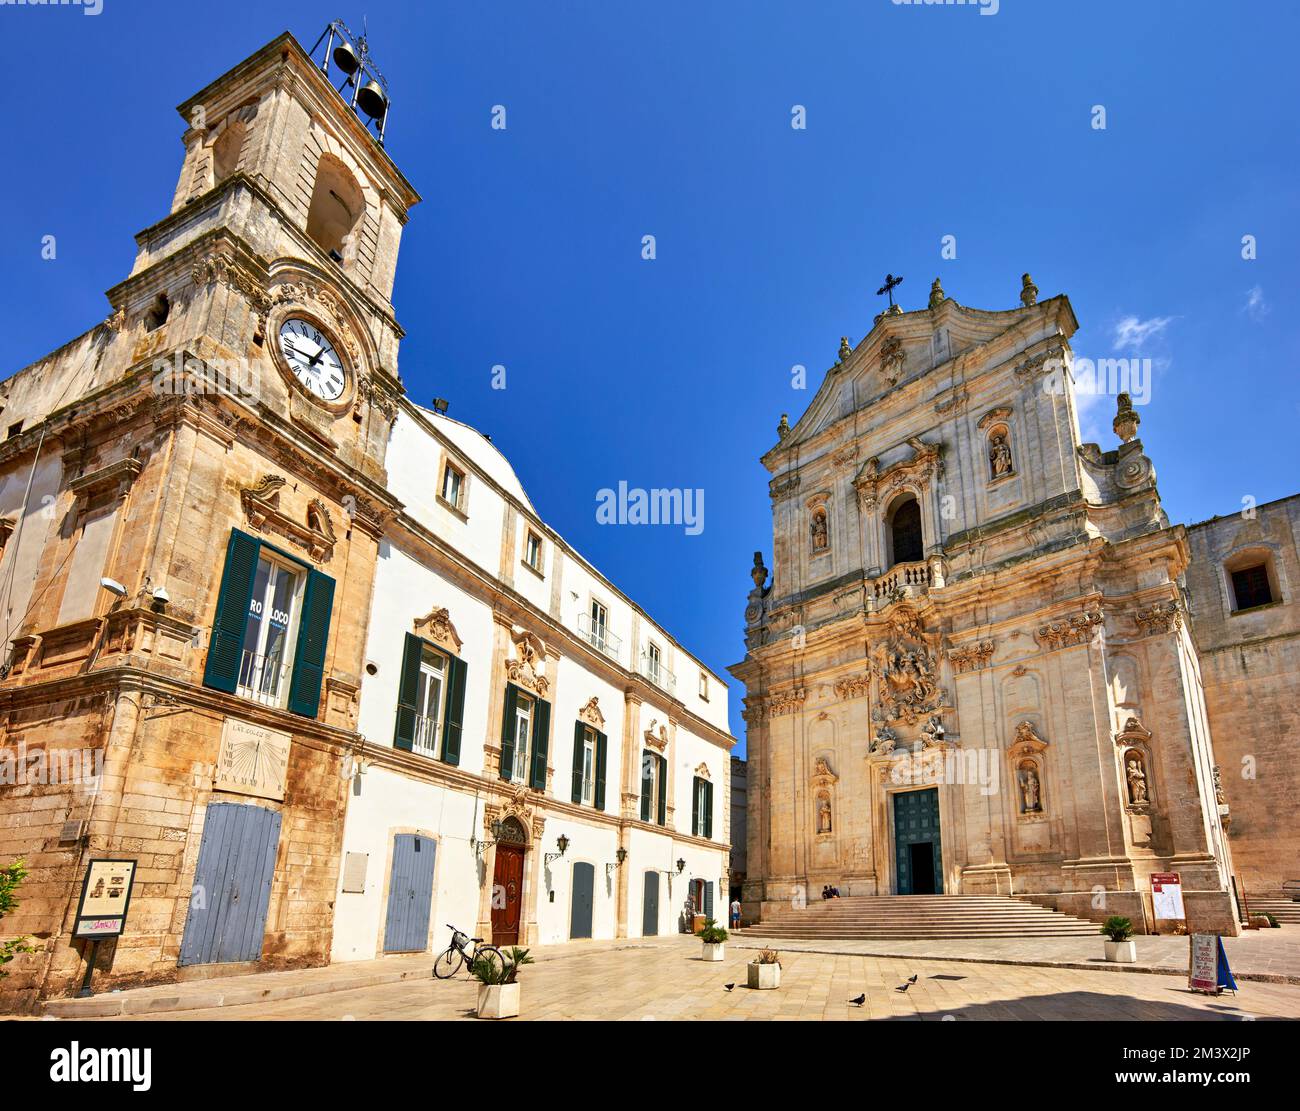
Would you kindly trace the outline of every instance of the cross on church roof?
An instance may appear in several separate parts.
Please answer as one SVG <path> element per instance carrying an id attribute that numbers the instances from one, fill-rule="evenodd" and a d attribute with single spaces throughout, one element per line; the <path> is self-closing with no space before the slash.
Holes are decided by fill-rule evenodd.
<path id="1" fill-rule="evenodd" d="M 902 276 L 895 277 L 893 274 L 887 274 L 884 285 L 877 291 L 877 295 L 888 295 L 891 309 L 894 305 L 892 297 L 892 291 L 904 280 Z"/>

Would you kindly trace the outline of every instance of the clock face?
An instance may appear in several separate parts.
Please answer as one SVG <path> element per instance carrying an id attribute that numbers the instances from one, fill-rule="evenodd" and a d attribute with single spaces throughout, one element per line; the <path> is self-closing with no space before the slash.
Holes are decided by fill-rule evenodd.
<path id="1" fill-rule="evenodd" d="M 329 338 L 307 319 L 290 317 L 280 327 L 281 350 L 296 378 L 311 393 L 325 401 L 336 401 L 344 391 L 346 375 L 342 361 Z"/>

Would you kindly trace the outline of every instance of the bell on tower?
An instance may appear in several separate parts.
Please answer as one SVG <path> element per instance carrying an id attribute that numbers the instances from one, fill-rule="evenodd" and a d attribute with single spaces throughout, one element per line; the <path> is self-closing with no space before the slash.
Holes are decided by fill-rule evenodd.
<path id="1" fill-rule="evenodd" d="M 324 43 L 320 66 L 322 72 L 333 84 L 336 78 L 331 75 L 331 66 L 344 78 L 335 88 L 356 112 L 367 117 L 367 126 L 383 145 L 390 102 L 386 80 L 369 55 L 366 33 L 356 37 L 340 19 L 329 24 L 309 53 L 315 61 L 318 48 Z"/>

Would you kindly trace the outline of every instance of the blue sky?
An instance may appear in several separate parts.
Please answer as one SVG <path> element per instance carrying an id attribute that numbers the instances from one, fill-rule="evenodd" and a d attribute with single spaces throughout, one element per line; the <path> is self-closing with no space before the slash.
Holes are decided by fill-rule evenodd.
<path id="1" fill-rule="evenodd" d="M 899 302 L 921 308 L 935 275 L 955 300 L 981 308 L 1013 307 L 1026 269 L 1046 296 L 1067 292 L 1081 323 L 1077 355 L 1151 357 L 1157 370 L 1141 430 L 1170 517 L 1187 523 L 1296 492 L 1299 328 L 1294 308 L 1300 154 L 1295 127 L 1300 4 L 1003 0 L 994 17 L 973 8 L 897 6 L 890 1 L 653 3 L 229 0 L 103 0 L 104 10 L 0 7 L 8 53 L 24 62 L 7 103 L 0 304 L 5 377 L 106 316 L 104 292 L 130 270 L 134 233 L 166 215 L 182 156 L 176 105 L 285 28 L 310 47 L 329 17 L 369 23 L 371 47 L 393 90 L 388 151 L 424 196 L 406 231 L 394 302 L 407 332 L 399 369 L 416 401 L 448 396 L 452 415 L 485 430 L 510 458 L 542 516 L 715 670 L 742 657 L 742 614 L 753 550 L 771 551 L 770 515 L 760 454 L 772 445 L 780 413 L 801 414 L 845 334 L 860 341 L 881 305 L 874 292 L 887 270 L 905 275 Z M 705 529 L 598 525 L 596 491 L 618 484 L 705 490 Z M 1086 432 L 1110 449 L 1110 398 L 1088 412 Z M 792 365 L 809 367 L 808 391 L 790 389 Z M 41 238 L 58 236 L 58 260 L 41 260 Z M 507 130 L 489 127 L 494 104 L 507 107 Z M 641 259 L 642 235 L 656 236 L 657 259 Z M 1242 236 L 1257 236 L 1258 258 L 1242 259 Z M 507 390 L 490 388 L 495 364 L 507 367 Z M 940 258 L 943 236 L 957 237 L 957 259 Z M 790 128 L 792 106 L 806 107 L 807 129 Z M 1092 128 L 1093 105 L 1106 106 L 1106 130 Z M 733 731 L 744 738 L 733 684 Z"/>

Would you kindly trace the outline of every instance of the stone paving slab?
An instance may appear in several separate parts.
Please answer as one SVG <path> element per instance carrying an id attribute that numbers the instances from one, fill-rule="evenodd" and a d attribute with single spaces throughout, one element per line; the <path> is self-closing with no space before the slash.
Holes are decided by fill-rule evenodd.
<path id="1" fill-rule="evenodd" d="M 1110 976 L 1088 969 L 922 960 L 843 953 L 783 952 L 782 987 L 772 992 L 746 989 L 744 972 L 753 952 L 729 945 L 724 962 L 703 962 L 695 939 L 675 938 L 656 944 L 558 947 L 569 951 L 523 969 L 521 1020 L 582 1021 L 819 1021 L 1126 1020 L 1163 1021 L 1240 1021 L 1245 1019 L 1300 1018 L 1300 985 L 1247 983 L 1237 995 L 1206 996 L 1191 992 L 1172 976 Z M 257 1021 L 261 1020 L 428 1021 L 473 1019 L 478 985 L 463 974 L 452 980 L 415 979 L 318 995 L 167 1014 L 167 1021 Z M 138 1021 L 148 1016 L 127 1015 L 115 1021 Z M 863 995 L 861 1007 L 850 1001 Z"/>
<path id="2" fill-rule="evenodd" d="M 1086 937 L 941 940 L 831 940 L 785 939 L 741 932 L 728 943 L 742 949 L 774 948 L 788 952 L 810 952 L 986 963 L 990 964 L 1187 975 L 1189 957 L 1187 936 L 1169 935 L 1135 937 L 1139 961 L 1133 964 L 1117 964 L 1104 961 L 1102 936 Z M 1300 927 L 1283 925 L 1280 929 L 1252 931 L 1223 939 L 1229 963 L 1237 980 L 1300 984 Z"/>

